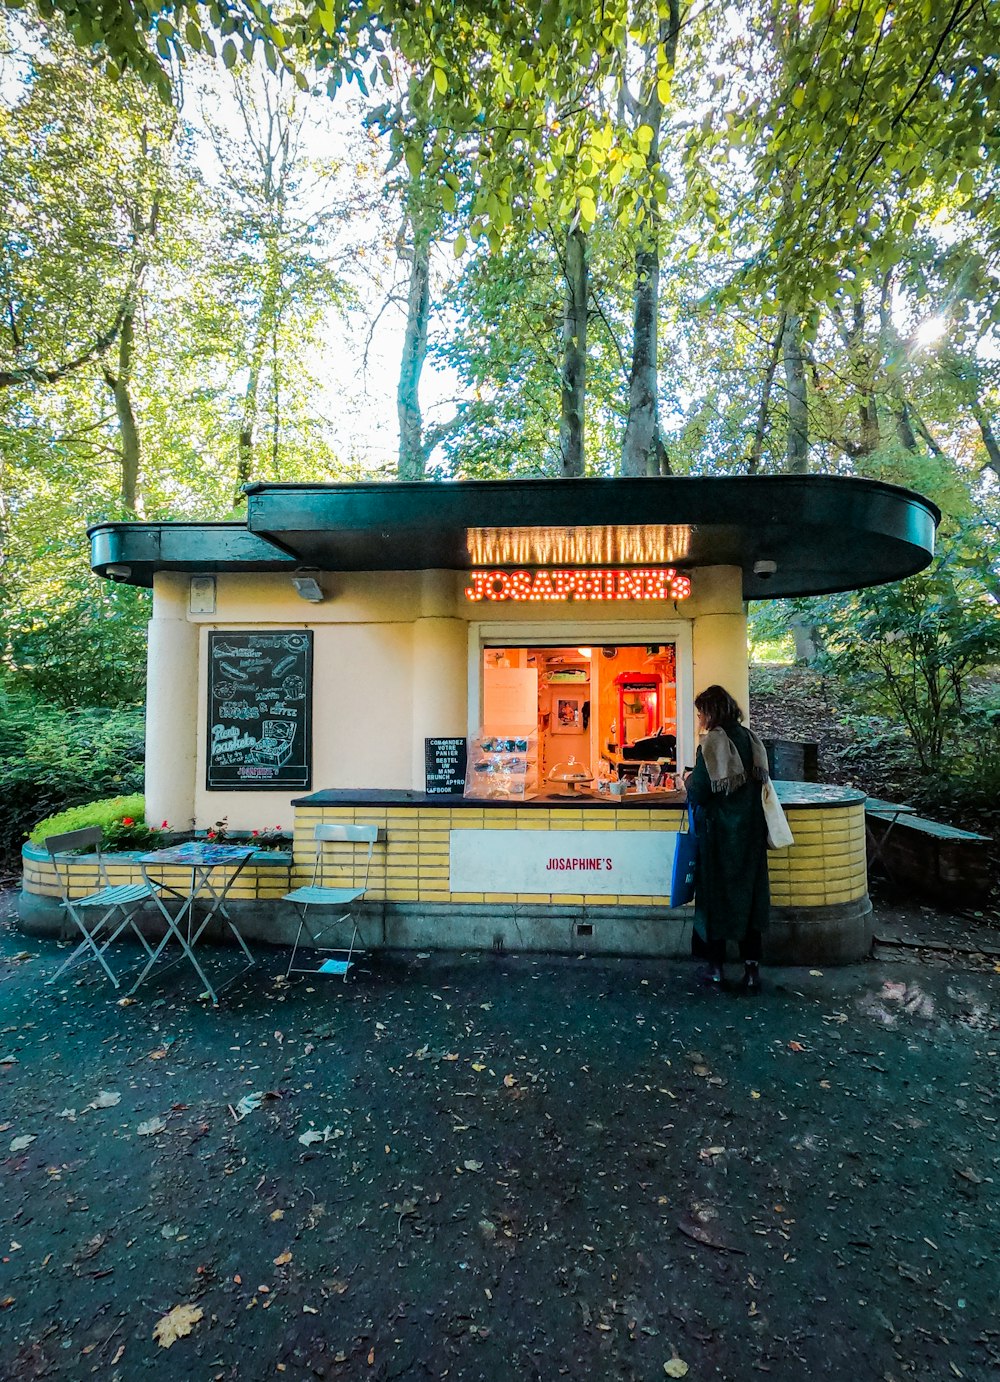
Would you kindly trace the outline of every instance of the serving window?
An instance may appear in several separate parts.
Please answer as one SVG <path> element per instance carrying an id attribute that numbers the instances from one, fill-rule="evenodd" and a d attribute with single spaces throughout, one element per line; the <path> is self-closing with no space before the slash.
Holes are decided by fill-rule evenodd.
<path id="1" fill-rule="evenodd" d="M 502 733 L 537 725 L 539 786 L 562 779 L 566 772 L 583 780 L 634 775 L 643 762 L 657 763 L 672 773 L 677 769 L 678 717 L 677 679 L 678 649 L 674 640 L 654 643 L 549 643 L 541 645 L 509 641 L 484 646 L 481 651 L 482 725 L 487 732 Z"/>

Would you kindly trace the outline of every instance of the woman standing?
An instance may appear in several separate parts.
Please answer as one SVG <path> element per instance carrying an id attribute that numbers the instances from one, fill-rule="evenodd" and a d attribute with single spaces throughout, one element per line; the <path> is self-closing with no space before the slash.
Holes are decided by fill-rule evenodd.
<path id="1" fill-rule="evenodd" d="M 759 966 L 762 936 L 770 912 L 767 858 L 767 830 L 761 799 L 762 786 L 768 777 L 766 752 L 760 738 L 742 724 L 743 712 L 725 688 L 713 684 L 695 699 L 699 730 L 704 736 L 686 783 L 689 801 L 695 806 L 695 821 L 699 842 L 695 878 L 695 931 L 707 948 L 709 963 L 704 980 L 715 989 L 722 989 L 727 941 L 737 940 L 745 969 L 740 988 L 753 995 L 760 991 Z"/>

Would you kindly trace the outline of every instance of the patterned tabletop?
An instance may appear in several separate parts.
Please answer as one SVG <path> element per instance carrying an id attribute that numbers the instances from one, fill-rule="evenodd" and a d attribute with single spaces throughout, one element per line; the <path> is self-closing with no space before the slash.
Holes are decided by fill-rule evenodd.
<path id="1" fill-rule="evenodd" d="M 191 841 L 142 855 L 140 860 L 142 864 L 204 866 L 210 866 L 241 863 L 256 853 L 253 847 L 208 843 L 200 841 Z"/>

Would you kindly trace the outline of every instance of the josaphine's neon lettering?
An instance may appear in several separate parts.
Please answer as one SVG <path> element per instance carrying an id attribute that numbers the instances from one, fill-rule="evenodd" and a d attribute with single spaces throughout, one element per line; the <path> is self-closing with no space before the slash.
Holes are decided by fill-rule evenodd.
<path id="1" fill-rule="evenodd" d="M 524 602 L 676 600 L 686 599 L 692 591 L 690 578 L 671 567 L 663 568 L 617 568 L 513 570 L 479 570 L 470 573 L 471 583 L 464 591 L 469 601 L 503 601 Z"/>

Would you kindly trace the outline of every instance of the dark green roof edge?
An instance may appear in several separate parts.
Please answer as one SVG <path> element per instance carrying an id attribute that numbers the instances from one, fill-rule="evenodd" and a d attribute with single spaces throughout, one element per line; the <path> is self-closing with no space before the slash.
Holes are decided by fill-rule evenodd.
<path id="1" fill-rule="evenodd" d="M 130 568 L 116 578 L 148 586 L 157 570 L 198 572 L 281 571 L 300 565 L 331 570 L 469 569 L 468 528 L 574 528 L 622 525 L 678 526 L 688 534 L 688 554 L 678 566 L 739 565 L 742 571 L 745 599 L 829 593 L 897 580 L 923 569 L 932 559 L 939 508 L 920 494 L 886 482 L 856 477 L 811 475 L 637 478 L 266 484 L 248 484 L 248 523 L 104 523 L 91 526 L 92 569 L 104 576 L 113 565 Z M 775 560 L 778 570 L 769 580 L 753 574 L 756 561 Z"/>
<path id="2" fill-rule="evenodd" d="M 249 532 L 244 524 L 236 522 L 203 523 L 191 522 L 106 522 L 92 525 L 86 530 L 91 544 L 91 568 L 96 574 L 114 579 L 108 572 L 108 566 L 128 567 L 130 573 L 116 578 L 130 584 L 151 588 L 156 571 L 175 571 L 202 574 L 250 570 L 264 571 L 292 569 L 296 563 L 295 558 L 281 551 L 266 539 Z"/>

